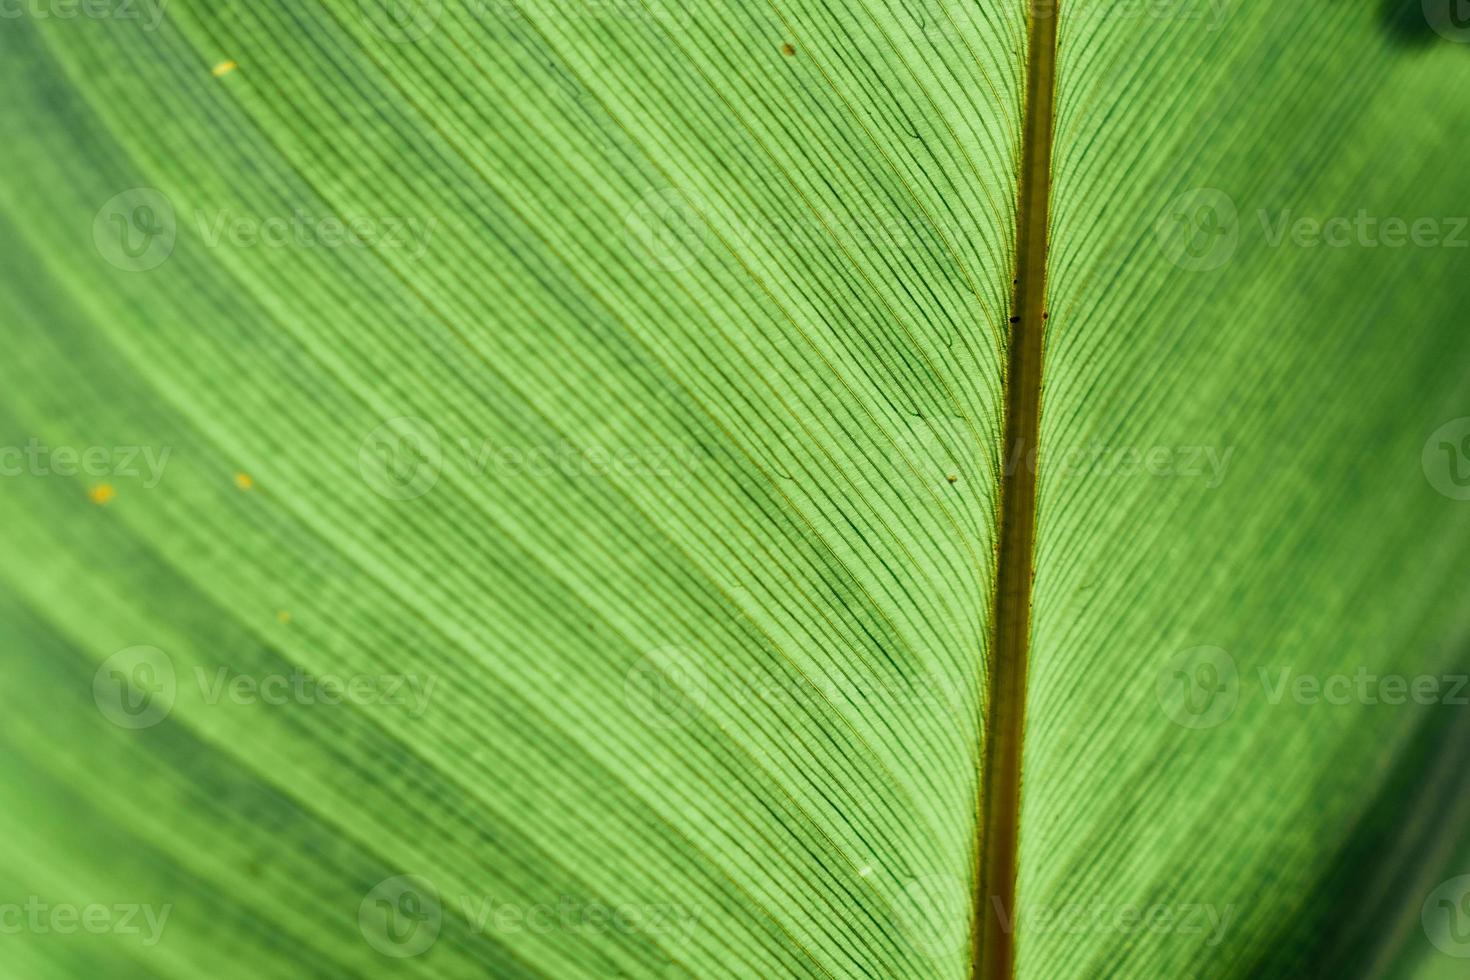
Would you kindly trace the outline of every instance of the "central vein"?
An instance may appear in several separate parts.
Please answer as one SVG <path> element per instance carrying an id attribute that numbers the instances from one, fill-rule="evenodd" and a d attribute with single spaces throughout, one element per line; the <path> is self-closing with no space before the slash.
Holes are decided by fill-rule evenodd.
<path id="1" fill-rule="evenodd" d="M 1029 10 L 1024 118 L 1018 191 L 1015 291 L 1005 378 L 1005 432 L 999 518 L 999 552 L 988 669 L 989 695 L 986 711 L 980 813 L 979 869 L 975 901 L 973 976 L 977 980 L 1010 980 L 1014 976 L 1017 866 L 1022 785 L 1022 750 L 1029 650 L 1036 518 L 1036 456 L 1039 440 L 1058 13 L 1049 0 L 1034 0 Z"/>

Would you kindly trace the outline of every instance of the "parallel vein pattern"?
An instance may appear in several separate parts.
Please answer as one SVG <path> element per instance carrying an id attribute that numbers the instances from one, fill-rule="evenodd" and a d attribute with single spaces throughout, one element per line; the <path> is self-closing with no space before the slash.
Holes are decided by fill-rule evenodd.
<path id="1" fill-rule="evenodd" d="M 174 905 L 160 943 L 89 946 L 31 936 L 17 955 L 38 974 L 301 975 L 555 976 L 963 976 L 982 680 L 973 669 L 989 627 L 1000 392 L 1018 119 L 1018 10 L 945 7 L 851 11 L 817 3 L 714 6 L 422 5 L 426 18 L 398 19 L 372 1 L 277 5 L 172 3 L 156 32 L 122 20 L 6 21 L 0 70 L 13 100 L 0 116 L 15 178 L 0 189 L 0 233 L 9 265 L 0 303 L 25 382 L 0 395 L 5 444 L 169 450 L 161 479 L 27 473 L 0 488 L 14 545 L 1 565 L 8 655 L 24 696 L 0 724 L 12 809 L 0 865 L 26 891 Z M 212 687 L 220 668 L 230 677 L 411 678 L 425 704 L 265 702 Z M 177 689 L 166 717 L 139 731 L 118 728 L 96 702 L 116 682 L 109 658 L 142 645 L 161 651 Z M 172 250 L 154 269 L 132 268 L 147 250 L 158 221 L 171 222 Z M 117 868 L 94 857 L 105 845 L 139 857 Z M 118 671 L 124 685 L 161 676 Z"/>

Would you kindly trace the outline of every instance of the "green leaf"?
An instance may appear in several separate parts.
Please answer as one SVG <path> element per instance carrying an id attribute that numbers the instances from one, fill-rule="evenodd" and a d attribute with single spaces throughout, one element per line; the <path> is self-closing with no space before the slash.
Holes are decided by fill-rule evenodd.
<path id="1" fill-rule="evenodd" d="M 1469 953 L 1465 605 L 1459 589 L 1470 532 L 1468 190 L 1456 138 L 1470 127 L 1468 39 L 1448 4 L 1062 3 L 677 4 L 671 0 L 315 0 L 299 4 L 31 0 L 1 22 L 0 320 L 10 364 L 0 395 L 0 649 L 10 696 L 0 719 L 0 963 L 14 976 L 1084 977 L 1459 976 Z M 1019 806 L 1002 800 L 1006 737 L 1020 754 Z M 1055 132 L 1029 92 L 1055 66 Z M 1044 328 L 1044 360 L 1018 373 L 1014 355 Z M 1020 176 L 1050 150 L 1050 188 Z"/>

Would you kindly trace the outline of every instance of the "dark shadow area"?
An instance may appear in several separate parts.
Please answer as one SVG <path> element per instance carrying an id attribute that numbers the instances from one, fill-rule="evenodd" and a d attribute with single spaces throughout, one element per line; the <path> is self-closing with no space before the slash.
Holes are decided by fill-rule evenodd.
<path id="1" fill-rule="evenodd" d="M 1380 0 L 1380 22 L 1386 34 L 1396 43 L 1417 47 L 1452 40 L 1431 24 L 1431 15 L 1449 32 L 1464 30 L 1470 35 L 1470 3 L 1465 0 Z"/>

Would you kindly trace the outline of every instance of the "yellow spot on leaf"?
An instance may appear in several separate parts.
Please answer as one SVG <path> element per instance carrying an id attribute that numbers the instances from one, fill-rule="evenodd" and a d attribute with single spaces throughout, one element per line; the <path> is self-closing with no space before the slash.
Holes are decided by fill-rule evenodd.
<path id="1" fill-rule="evenodd" d="M 796 53 L 796 49 L 794 45 L 788 42 L 783 44 L 781 48 L 782 54 L 787 57 L 794 57 Z"/>
<path id="2" fill-rule="evenodd" d="M 234 476 L 234 483 L 241 491 L 250 491 L 254 486 L 253 480 L 248 474 L 241 472 L 237 472 Z"/>
<path id="3" fill-rule="evenodd" d="M 291 619 L 291 615 L 289 611 L 282 609 L 284 610 L 278 610 L 276 614 L 278 621 L 283 624 L 289 623 Z"/>
<path id="4" fill-rule="evenodd" d="M 212 75 L 217 78 L 220 78 L 236 69 L 238 66 L 234 60 L 226 60 L 215 65 L 212 70 Z"/>
<path id="5" fill-rule="evenodd" d="M 98 505 L 105 505 L 115 497 L 116 493 L 115 488 L 109 484 L 100 484 L 91 488 L 88 492 L 89 499 L 94 503 Z"/>
<path id="6" fill-rule="evenodd" d="M 958 476 L 954 474 L 947 475 L 948 482 L 952 484 L 957 482 Z"/>

